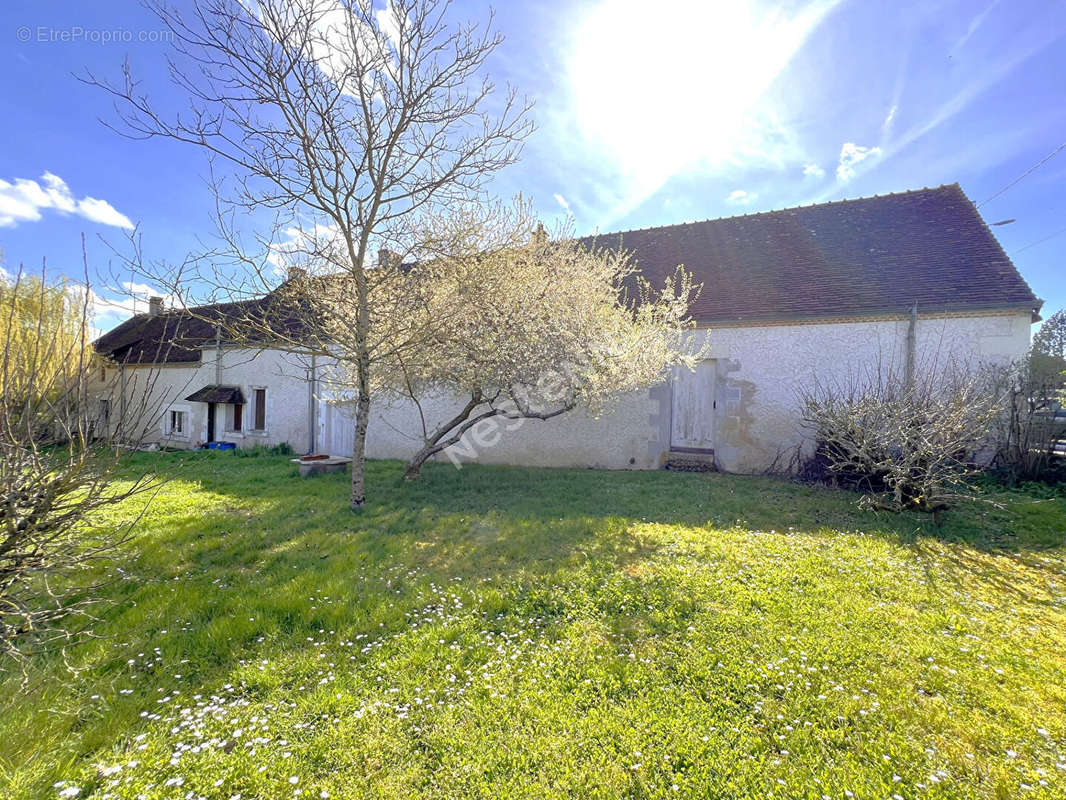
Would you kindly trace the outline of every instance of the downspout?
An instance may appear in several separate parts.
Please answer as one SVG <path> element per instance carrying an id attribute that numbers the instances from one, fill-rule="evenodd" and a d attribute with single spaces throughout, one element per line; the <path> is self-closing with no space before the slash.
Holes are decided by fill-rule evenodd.
<path id="1" fill-rule="evenodd" d="M 123 362 L 119 367 L 120 381 L 120 398 L 119 423 L 116 432 L 116 439 L 121 443 L 126 423 L 127 404 L 126 391 L 126 366 Z"/>
<path id="2" fill-rule="evenodd" d="M 316 427 L 317 405 L 315 401 L 316 389 L 316 355 L 312 353 L 308 382 L 308 422 L 309 426 L 308 431 L 308 453 L 313 454 L 316 450 Z"/>
<path id="3" fill-rule="evenodd" d="M 909 321 L 906 339 L 905 385 L 907 390 L 910 391 L 914 388 L 915 378 L 916 352 L 916 329 L 918 317 L 918 308 L 916 300 L 910 311 Z"/>
<path id="4" fill-rule="evenodd" d="M 220 387 L 221 383 L 222 370 L 221 357 L 221 345 L 220 328 L 216 325 L 216 332 L 215 343 L 216 347 L 215 370 L 215 385 Z"/>

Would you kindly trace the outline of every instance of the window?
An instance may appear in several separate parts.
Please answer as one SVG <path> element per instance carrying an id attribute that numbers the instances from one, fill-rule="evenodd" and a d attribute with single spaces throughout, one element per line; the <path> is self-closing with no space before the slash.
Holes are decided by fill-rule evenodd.
<path id="1" fill-rule="evenodd" d="M 243 404 L 234 404 L 233 406 L 231 431 L 238 432 L 242 430 L 243 414 Z"/>
<path id="2" fill-rule="evenodd" d="M 100 417 L 102 422 L 108 422 L 110 417 L 110 399 L 100 399 Z"/>
<path id="3" fill-rule="evenodd" d="M 169 413 L 169 433 L 180 435 L 184 433 L 185 427 L 185 412 L 181 411 L 171 410 Z"/>
<path id="4" fill-rule="evenodd" d="M 254 389 L 254 411 L 253 430 L 262 431 L 266 429 L 265 421 L 266 409 L 266 389 L 262 388 Z"/>

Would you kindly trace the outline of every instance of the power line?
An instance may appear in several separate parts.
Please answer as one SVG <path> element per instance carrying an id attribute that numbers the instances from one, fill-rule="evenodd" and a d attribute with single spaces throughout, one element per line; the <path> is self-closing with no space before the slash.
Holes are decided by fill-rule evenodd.
<path id="1" fill-rule="evenodd" d="M 1014 252 L 1014 256 L 1030 248 L 1040 244 L 1066 232 L 1066 228 L 1062 228 L 1040 239 L 1030 243 L 1019 249 Z"/>
<path id="2" fill-rule="evenodd" d="M 991 196 L 977 205 L 977 207 L 981 207 L 997 197 L 1001 195 L 1014 186 L 1049 160 L 1061 151 L 1066 148 L 1066 141 L 1039 162 L 1027 170 L 1018 177 Z"/>

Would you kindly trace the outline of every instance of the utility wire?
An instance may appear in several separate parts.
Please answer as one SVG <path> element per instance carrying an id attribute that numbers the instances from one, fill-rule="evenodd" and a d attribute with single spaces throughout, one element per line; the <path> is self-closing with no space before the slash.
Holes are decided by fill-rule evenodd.
<path id="1" fill-rule="evenodd" d="M 1014 256 L 1037 245 L 1041 244 L 1049 240 L 1066 232 L 1066 228 L 1063 228 L 1051 234 L 1024 246 L 1014 252 Z"/>
<path id="2" fill-rule="evenodd" d="M 1023 173 L 1017 178 L 1005 186 L 990 197 L 980 203 L 976 204 L 978 208 L 986 204 L 1004 193 L 1011 188 L 1048 161 L 1062 150 L 1066 149 L 1066 141 L 1036 164 Z"/>

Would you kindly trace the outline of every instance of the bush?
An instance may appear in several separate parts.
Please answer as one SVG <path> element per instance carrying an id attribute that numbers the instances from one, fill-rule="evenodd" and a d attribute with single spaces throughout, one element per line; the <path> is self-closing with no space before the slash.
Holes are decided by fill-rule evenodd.
<path id="1" fill-rule="evenodd" d="M 999 411 L 999 399 L 987 391 L 987 382 L 981 374 L 947 371 L 910 385 L 891 374 L 838 387 L 818 387 L 803 394 L 803 419 L 818 444 L 814 455 L 801 471 L 805 477 L 830 481 L 868 493 L 864 505 L 898 511 L 908 509 L 934 513 L 947 507 L 953 500 L 973 494 L 966 481 L 975 471 L 974 460 L 987 439 L 991 423 Z"/>
<path id="2" fill-rule="evenodd" d="M 293 456 L 295 451 L 288 442 L 284 442 L 270 447 L 262 444 L 257 444 L 251 447 L 241 448 L 237 448 L 234 452 L 239 457 L 282 456 Z"/>
<path id="3" fill-rule="evenodd" d="M 0 281 L 0 332 L 4 351 L 0 360 L 0 655 L 20 657 L 52 643 L 70 642 L 85 625 L 73 626 L 72 617 L 83 616 L 98 597 L 90 565 L 110 554 L 128 538 L 133 524 L 117 527 L 105 523 L 100 512 L 151 487 L 149 475 L 117 486 L 111 479 L 126 451 L 93 442 L 97 420 L 89 393 L 91 366 L 86 305 L 64 285 L 19 277 Z"/>
<path id="4" fill-rule="evenodd" d="M 1066 479 L 1066 459 L 1055 456 L 1055 443 L 1066 438 L 1066 418 L 1061 411 L 1061 403 L 1058 397 L 1063 385 L 1063 360 L 1034 351 L 1028 358 L 1018 363 L 990 371 L 990 391 L 1001 397 L 1003 410 L 992 425 L 993 469 L 998 479 L 1011 486 L 1034 481 L 1052 483 Z"/>

